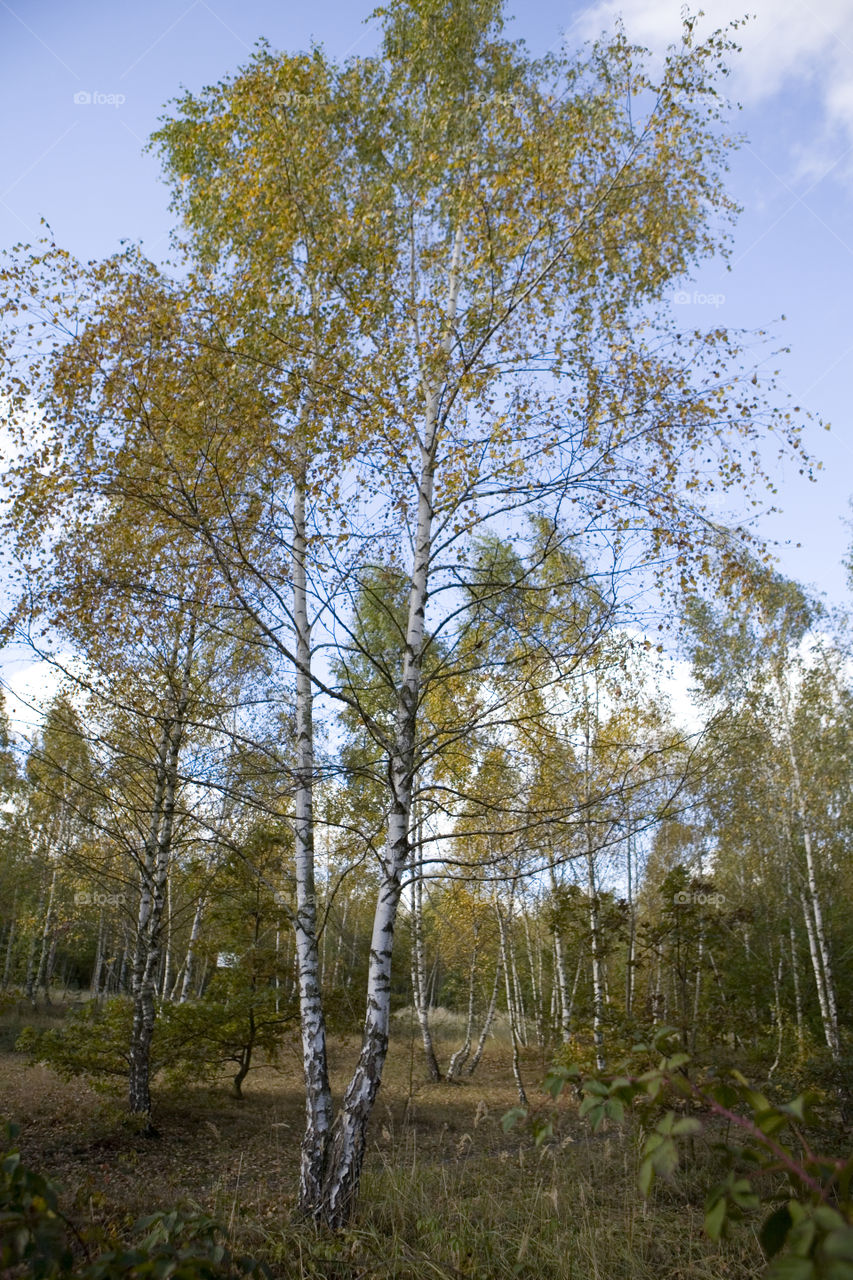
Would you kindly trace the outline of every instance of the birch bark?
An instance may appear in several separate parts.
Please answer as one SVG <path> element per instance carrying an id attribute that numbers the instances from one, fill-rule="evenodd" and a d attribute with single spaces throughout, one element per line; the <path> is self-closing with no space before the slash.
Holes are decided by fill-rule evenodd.
<path id="1" fill-rule="evenodd" d="M 823 1029 L 827 1045 L 834 1059 L 838 1062 L 840 1055 L 840 1043 L 836 994 L 830 953 L 824 922 L 809 821 L 786 695 L 777 671 L 774 676 L 781 713 L 785 739 L 792 775 L 794 800 L 801 831 L 805 855 L 808 904 L 803 899 L 803 907 L 821 1010 Z"/>
<path id="2" fill-rule="evenodd" d="M 366 1012 L 361 1053 L 332 1133 L 323 1193 L 322 1216 L 327 1225 L 338 1226 L 348 1221 L 355 1204 L 365 1146 L 367 1124 L 380 1083 L 388 1045 L 393 937 L 401 893 L 402 875 L 409 859 L 410 834 L 418 707 L 421 688 L 426 605 L 428 596 L 432 547 L 433 501 L 439 445 L 441 394 L 452 345 L 460 285 L 463 233 L 461 222 L 454 233 L 442 334 L 431 369 L 423 368 L 421 381 L 425 402 L 415 537 L 402 676 L 397 698 L 396 727 L 388 763 L 391 797 L 369 956 Z"/>
<path id="3" fill-rule="evenodd" d="M 178 765 L 186 725 L 196 633 L 195 622 L 191 620 L 187 630 L 184 659 L 173 689 L 173 707 L 164 722 L 155 771 L 155 784 L 148 838 L 143 852 L 139 914 L 132 977 L 133 1019 L 129 1056 L 129 1103 L 131 1112 L 144 1118 L 146 1128 L 150 1128 L 151 1099 L 150 1092 L 151 1048 L 156 1012 L 156 982 L 162 951 L 162 925 L 167 877 L 171 855 L 178 782 Z M 177 661 L 177 643 L 174 656 Z"/>
<path id="4" fill-rule="evenodd" d="M 311 664 L 311 628 L 307 595 L 306 464 L 304 454 L 294 493 L 292 573 L 293 577 L 293 615 L 296 638 L 296 752 L 295 841 L 296 911 L 294 919 L 303 1062 L 306 1097 L 306 1124 L 301 1153 L 299 1204 L 303 1215 L 319 1217 L 324 1201 L 323 1187 L 332 1117 L 332 1102 L 328 1077 L 325 1022 L 320 981 L 314 853 L 313 796 L 314 763 Z"/>

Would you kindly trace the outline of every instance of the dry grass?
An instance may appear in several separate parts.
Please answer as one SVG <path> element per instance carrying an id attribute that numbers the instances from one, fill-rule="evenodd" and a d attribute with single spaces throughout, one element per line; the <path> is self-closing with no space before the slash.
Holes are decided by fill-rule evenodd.
<path id="1" fill-rule="evenodd" d="M 496 1280 L 513 1277 L 555 1280 L 747 1280 L 762 1273 L 760 1254 L 751 1227 L 744 1227 L 735 1241 L 716 1247 L 702 1235 L 702 1188 L 711 1171 L 699 1167 L 645 1203 L 635 1189 L 635 1144 L 616 1132 L 593 1136 L 570 1107 L 562 1109 L 554 1142 L 536 1149 L 523 1129 L 504 1134 L 500 1119 L 516 1100 L 504 1046 L 493 1041 L 475 1078 L 455 1086 L 424 1084 L 420 1048 L 405 1018 L 398 1021 L 370 1134 L 359 1211 L 353 1229 L 333 1239 L 294 1222 L 292 1215 L 303 1112 L 296 1044 L 285 1052 L 280 1070 L 265 1066 L 249 1076 L 244 1102 L 230 1100 L 226 1087 L 156 1095 L 157 1139 L 145 1139 L 125 1126 L 120 1101 L 96 1093 L 81 1081 L 64 1082 L 47 1068 L 29 1065 L 16 1053 L 0 1053 L 0 1113 L 20 1123 L 23 1158 L 61 1185 L 65 1209 L 105 1239 L 124 1234 L 138 1216 L 182 1203 L 211 1213 L 228 1226 L 239 1245 L 266 1259 L 276 1276 L 381 1280 Z M 356 1038 L 338 1038 L 332 1047 L 332 1082 L 341 1090 L 358 1053 Z M 525 1066 L 532 1097 L 541 1074 L 540 1055 L 531 1054 Z"/>

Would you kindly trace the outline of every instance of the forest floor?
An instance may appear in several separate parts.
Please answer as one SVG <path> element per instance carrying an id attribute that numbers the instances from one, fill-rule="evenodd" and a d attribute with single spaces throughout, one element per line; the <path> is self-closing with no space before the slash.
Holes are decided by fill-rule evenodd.
<path id="1" fill-rule="evenodd" d="M 500 1120 L 517 1101 L 506 1046 L 492 1042 L 474 1077 L 456 1085 L 426 1083 L 421 1051 L 408 1026 L 395 1031 L 369 1137 L 359 1209 L 353 1229 L 337 1237 L 326 1236 L 292 1220 L 304 1106 L 296 1042 L 287 1043 L 279 1067 L 261 1066 L 245 1081 L 243 1102 L 230 1099 L 225 1081 L 221 1088 L 158 1089 L 155 1096 L 156 1138 L 144 1138 L 126 1127 L 120 1100 L 95 1091 L 80 1079 L 68 1082 L 12 1051 L 7 1035 L 0 1053 L 0 1116 L 19 1123 L 22 1160 L 60 1186 L 62 1207 L 86 1235 L 127 1239 L 135 1219 L 161 1209 L 187 1208 L 207 1212 L 228 1227 L 237 1247 L 265 1260 L 276 1277 L 335 1277 L 344 1280 L 495 1280 L 505 1277 L 572 1280 L 747 1280 L 763 1272 L 756 1222 L 743 1223 L 733 1240 L 713 1245 L 703 1234 L 702 1194 L 713 1177 L 707 1157 L 644 1200 L 636 1189 L 637 1143 L 615 1130 L 593 1136 L 570 1102 L 561 1107 L 553 1140 L 537 1148 L 523 1126 L 505 1132 Z M 358 1053 L 356 1037 L 336 1037 L 332 1044 L 332 1087 L 341 1090 Z M 531 1103 L 541 1103 L 542 1054 L 529 1053 L 523 1066 Z M 445 1063 L 454 1045 L 438 1043 Z"/>

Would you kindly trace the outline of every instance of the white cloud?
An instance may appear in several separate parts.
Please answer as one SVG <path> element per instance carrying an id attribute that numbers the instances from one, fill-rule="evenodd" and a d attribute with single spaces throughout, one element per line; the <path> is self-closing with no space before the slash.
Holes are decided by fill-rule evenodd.
<path id="1" fill-rule="evenodd" d="M 14 651 L 4 654 L 2 685 L 6 712 L 12 729 L 25 737 L 30 737 L 41 724 L 43 709 L 49 700 L 56 695 L 59 685 L 59 676 L 56 667 L 27 655 L 21 646 L 15 646 Z"/>
<path id="2" fill-rule="evenodd" d="M 853 0 L 817 0 L 810 4 L 791 0 L 706 0 L 704 16 L 696 28 L 700 35 L 750 14 L 750 20 L 738 29 L 735 37 L 743 50 L 733 63 L 729 95 L 747 105 L 765 102 L 796 82 L 814 90 L 827 132 L 843 131 L 853 144 Z M 601 0 L 582 11 L 570 29 L 571 40 L 593 38 L 610 29 L 621 14 L 628 37 L 659 52 L 680 38 L 682 0 Z"/>

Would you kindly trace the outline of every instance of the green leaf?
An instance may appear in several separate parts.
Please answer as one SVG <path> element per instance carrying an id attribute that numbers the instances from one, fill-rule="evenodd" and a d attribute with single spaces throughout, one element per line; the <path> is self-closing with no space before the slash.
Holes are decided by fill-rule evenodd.
<path id="1" fill-rule="evenodd" d="M 730 1191 L 731 1200 L 740 1208 L 745 1210 L 758 1208 L 761 1202 L 759 1197 L 753 1190 L 750 1182 L 746 1179 L 740 1179 L 732 1184 Z"/>
<path id="2" fill-rule="evenodd" d="M 600 1098 L 593 1096 L 588 1096 L 583 1099 L 579 1109 L 579 1116 L 582 1118 L 587 1116 L 591 1116 L 593 1112 L 600 1111 L 603 1107 L 603 1103 Z"/>
<path id="3" fill-rule="evenodd" d="M 678 1154 L 675 1144 L 671 1138 L 664 1138 L 651 1156 L 656 1173 L 666 1178 L 671 1177 L 678 1165 Z"/>
<path id="4" fill-rule="evenodd" d="M 853 1262 L 839 1259 L 832 1259 L 822 1263 L 820 1271 L 821 1280 L 853 1280 Z"/>
<path id="5" fill-rule="evenodd" d="M 770 1259 L 776 1255 L 784 1245 L 793 1221 L 789 1207 L 786 1203 L 776 1209 L 767 1217 L 762 1225 L 759 1235 L 759 1241 L 766 1258 Z"/>
<path id="6" fill-rule="evenodd" d="M 501 1122 L 503 1131 L 507 1132 L 511 1129 L 521 1120 L 525 1119 L 528 1113 L 526 1108 L 520 1107 L 513 1107 L 502 1118 Z"/>
<path id="7" fill-rule="evenodd" d="M 772 1109 L 755 1115 L 755 1122 L 760 1131 L 766 1135 L 771 1136 L 775 1133 L 786 1127 L 789 1122 L 789 1118 L 781 1114 L 776 1110 Z"/>
<path id="8" fill-rule="evenodd" d="M 604 1107 L 604 1112 L 607 1117 L 620 1124 L 623 1122 L 625 1113 L 624 1106 L 620 1098 L 612 1097 L 606 1103 Z"/>
<path id="9" fill-rule="evenodd" d="M 715 1241 L 719 1240 L 723 1232 L 725 1226 L 727 1210 L 726 1198 L 722 1195 L 705 1215 L 705 1229 L 709 1237 Z"/>
<path id="10" fill-rule="evenodd" d="M 822 1242 L 821 1248 L 826 1257 L 853 1262 L 853 1226 L 845 1224 L 829 1233 Z"/>
<path id="11" fill-rule="evenodd" d="M 840 1229 L 844 1229 L 847 1225 L 842 1215 L 836 1210 L 827 1205 L 819 1205 L 815 1208 L 813 1216 L 817 1224 L 823 1232 L 832 1232 Z"/>
<path id="12" fill-rule="evenodd" d="M 533 1127 L 534 1141 L 535 1145 L 539 1146 L 547 1139 L 553 1135 L 553 1124 L 549 1121 L 540 1121 L 535 1123 Z"/>
<path id="13" fill-rule="evenodd" d="M 804 1216 L 797 1222 L 796 1215 L 792 1212 L 795 1222 L 788 1235 L 788 1244 L 794 1254 L 800 1257 L 807 1257 L 811 1252 L 817 1229 L 813 1218 Z"/>
<path id="14" fill-rule="evenodd" d="M 766 1273 L 766 1280 L 812 1280 L 815 1275 L 813 1262 L 809 1259 L 789 1256 L 772 1262 Z"/>

